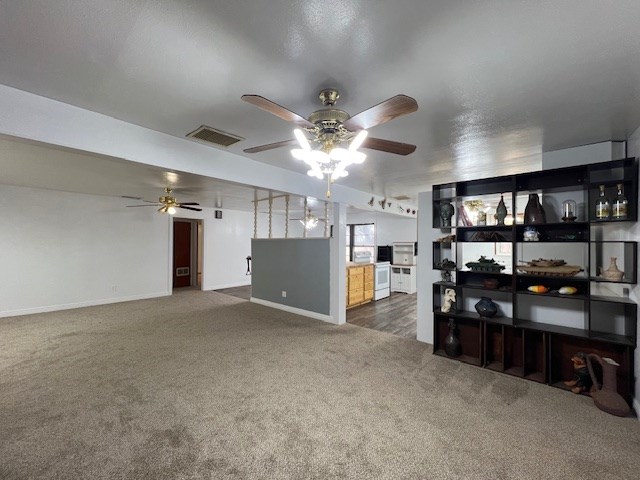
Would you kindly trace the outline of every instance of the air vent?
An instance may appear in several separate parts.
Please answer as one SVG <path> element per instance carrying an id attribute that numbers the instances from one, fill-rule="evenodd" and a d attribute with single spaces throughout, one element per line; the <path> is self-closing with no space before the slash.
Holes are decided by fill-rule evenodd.
<path id="1" fill-rule="evenodd" d="M 195 139 L 202 142 L 227 147 L 244 139 L 244 138 L 229 134 L 204 125 L 185 136 Z"/>
<path id="2" fill-rule="evenodd" d="M 405 195 L 399 195 L 401 196 L 396 196 L 392 197 L 396 200 L 401 201 L 409 200 L 411 197 Z"/>

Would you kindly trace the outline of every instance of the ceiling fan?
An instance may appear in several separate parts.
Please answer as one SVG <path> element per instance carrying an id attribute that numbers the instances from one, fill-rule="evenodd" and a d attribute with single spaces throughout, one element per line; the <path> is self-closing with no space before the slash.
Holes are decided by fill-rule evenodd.
<path id="1" fill-rule="evenodd" d="M 368 129 L 383 124 L 400 116 L 417 111 L 418 107 L 416 100 L 406 95 L 397 95 L 351 117 L 348 113 L 340 109 L 333 108 L 339 97 L 338 90 L 331 88 L 320 91 L 319 97 L 325 107 L 312 113 L 307 119 L 261 96 L 252 94 L 246 94 L 241 97 L 242 100 L 301 127 L 315 137 L 312 141 L 322 144 L 329 139 L 333 143 L 337 143 L 345 137 L 353 137 L 355 132 Z M 364 140 L 361 147 L 402 155 L 407 155 L 415 151 L 416 145 L 369 137 Z M 297 140 L 293 139 L 244 149 L 245 153 L 256 153 L 276 148 L 297 145 Z"/>
<path id="2" fill-rule="evenodd" d="M 294 131 L 296 139 L 286 140 L 245 149 L 244 153 L 255 153 L 287 146 L 300 146 L 290 152 L 294 157 L 304 161 L 311 167 L 308 174 L 323 180 L 325 174 L 329 185 L 336 179 L 347 175 L 345 168 L 352 163 L 362 163 L 367 156 L 356 150 L 360 147 L 401 155 L 407 155 L 415 151 L 416 146 L 409 144 L 367 136 L 367 129 L 383 124 L 400 116 L 416 111 L 418 107 L 416 100 L 406 95 L 397 95 L 353 116 L 334 106 L 340 96 L 338 90 L 331 88 L 320 90 L 319 97 L 325 107 L 315 111 L 307 119 L 259 95 L 249 94 L 241 96 L 242 100 L 298 126 Z M 349 143 L 348 149 L 340 146 Z M 329 189 L 326 196 L 330 196 Z"/>
<path id="3" fill-rule="evenodd" d="M 202 208 L 196 208 L 193 206 L 199 206 L 199 203 L 193 202 L 183 202 L 185 203 L 178 202 L 174 196 L 172 196 L 172 190 L 169 186 L 164 189 L 165 195 L 160 196 L 158 202 L 155 202 L 143 199 L 141 197 L 123 196 L 125 198 L 146 202 L 145 204 L 137 205 L 127 205 L 127 207 L 136 207 L 159 206 L 158 212 L 167 213 L 171 215 L 175 214 L 178 208 L 195 211 L 202 211 Z"/>
<path id="4" fill-rule="evenodd" d="M 288 220 L 293 221 L 300 221 L 306 230 L 311 230 L 317 226 L 319 222 L 326 222 L 326 219 L 320 218 L 315 215 L 311 214 L 311 209 L 308 209 L 306 213 L 303 218 L 292 218 Z"/>

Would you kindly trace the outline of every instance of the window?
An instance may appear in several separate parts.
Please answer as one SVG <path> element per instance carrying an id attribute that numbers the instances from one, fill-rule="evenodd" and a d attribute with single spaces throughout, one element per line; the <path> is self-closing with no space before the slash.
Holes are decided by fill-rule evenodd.
<path id="1" fill-rule="evenodd" d="M 354 253 L 363 251 L 370 252 L 372 259 L 375 259 L 375 224 L 371 223 L 372 224 L 348 224 L 346 230 L 346 257 L 347 261 L 353 261 Z"/>

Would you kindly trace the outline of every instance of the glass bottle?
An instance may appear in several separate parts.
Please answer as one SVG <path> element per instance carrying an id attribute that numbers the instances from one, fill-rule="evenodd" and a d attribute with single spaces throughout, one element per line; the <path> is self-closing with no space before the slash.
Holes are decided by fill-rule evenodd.
<path id="1" fill-rule="evenodd" d="M 627 199 L 624 195 L 623 188 L 623 184 L 619 183 L 617 186 L 617 195 L 613 201 L 612 210 L 612 218 L 618 220 L 627 219 L 627 211 L 628 203 Z"/>
<path id="2" fill-rule="evenodd" d="M 601 220 L 605 220 L 609 218 L 610 212 L 610 204 L 608 199 L 605 194 L 605 185 L 599 185 L 599 195 L 596 202 L 595 215 L 596 213 L 596 219 Z"/>

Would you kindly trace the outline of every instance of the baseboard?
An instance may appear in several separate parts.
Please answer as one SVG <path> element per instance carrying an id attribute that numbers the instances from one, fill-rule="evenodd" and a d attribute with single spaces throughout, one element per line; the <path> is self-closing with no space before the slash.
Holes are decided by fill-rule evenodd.
<path id="1" fill-rule="evenodd" d="M 0 313 L 0 318 L 28 315 L 42 313 L 80 308 L 86 307 L 103 305 L 131 301 L 162 297 L 171 295 L 171 293 L 165 292 L 148 294 L 114 298 L 95 300 L 80 302 L 47 306 L 5 311 Z"/>
<path id="2" fill-rule="evenodd" d="M 315 319 L 321 320 L 329 323 L 336 324 L 333 318 L 329 315 L 319 313 L 285 305 L 261 299 L 253 297 L 249 300 L 254 303 L 281 310 L 300 315 L 309 317 Z"/>
<path id="3" fill-rule="evenodd" d="M 634 398 L 633 401 L 633 407 L 637 417 L 639 421 L 640 419 L 640 402 L 637 400 L 639 399 Z"/>
<path id="4" fill-rule="evenodd" d="M 225 284 L 210 286 L 206 286 L 201 289 L 204 291 L 217 290 L 221 289 L 238 287 L 245 286 L 249 286 L 251 285 L 251 281 L 249 278 L 247 281 L 237 282 Z"/>

